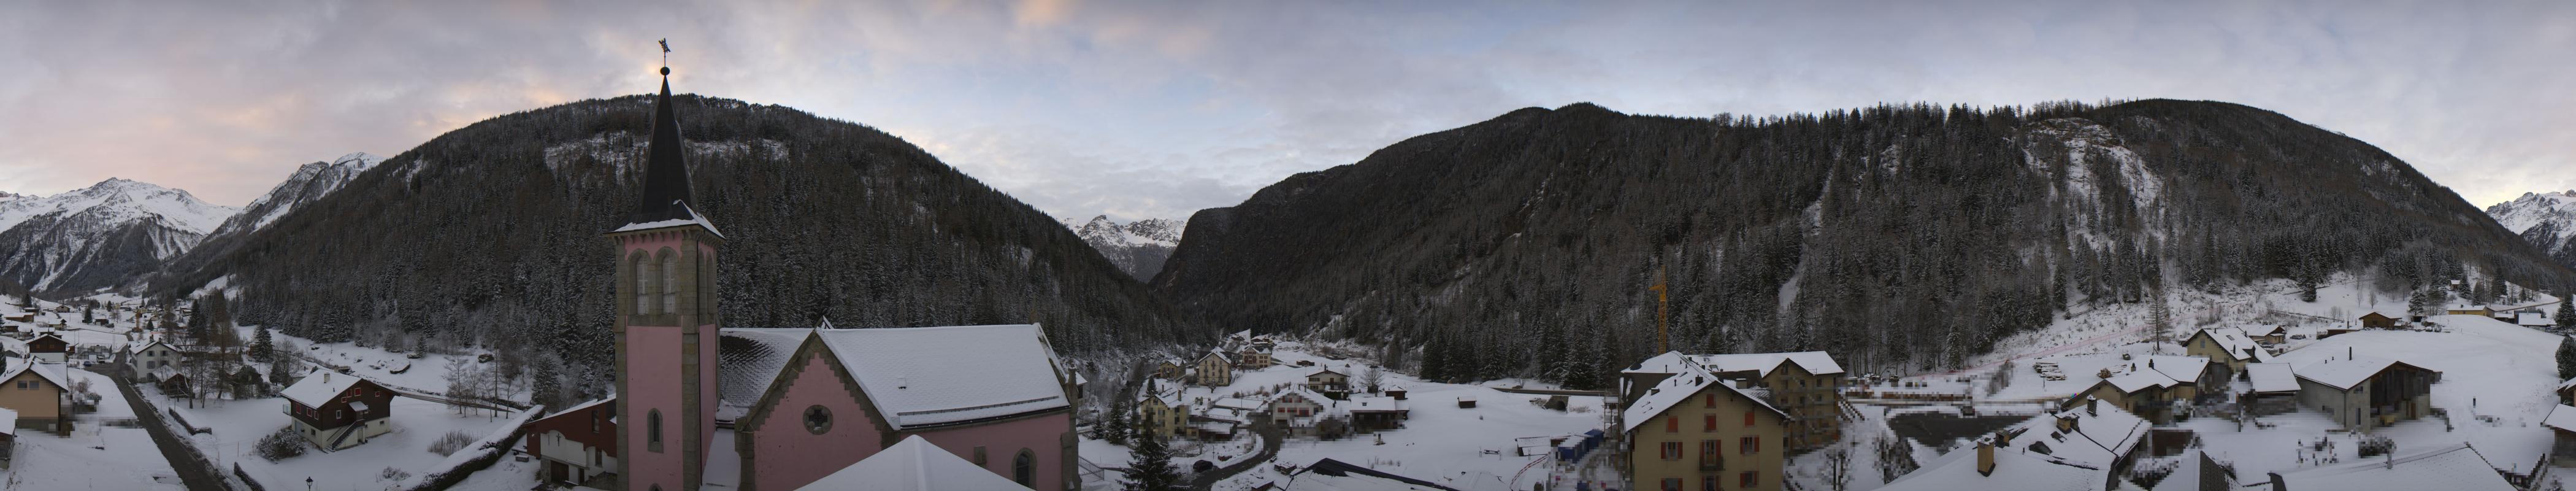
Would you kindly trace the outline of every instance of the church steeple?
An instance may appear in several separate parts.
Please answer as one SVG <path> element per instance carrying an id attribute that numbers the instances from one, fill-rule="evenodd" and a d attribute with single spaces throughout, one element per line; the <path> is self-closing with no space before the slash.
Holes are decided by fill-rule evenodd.
<path id="1" fill-rule="evenodd" d="M 664 78 L 660 93 L 656 95 L 651 137 L 648 146 L 644 180 L 637 206 L 623 222 L 620 231 L 693 223 L 704 226 L 712 233 L 715 229 L 695 210 L 688 168 L 685 158 L 686 150 L 677 121 L 668 78 L 671 69 L 667 66 L 659 69 Z"/>

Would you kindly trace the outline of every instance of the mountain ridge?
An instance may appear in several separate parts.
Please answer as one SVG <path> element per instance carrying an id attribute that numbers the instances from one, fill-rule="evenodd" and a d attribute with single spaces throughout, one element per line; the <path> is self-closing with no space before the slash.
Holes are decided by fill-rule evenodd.
<path id="1" fill-rule="evenodd" d="M 43 294 L 78 293 L 113 287 L 155 271 L 162 261 L 183 253 L 203 240 L 217 225 L 240 210 L 202 202 L 186 191 L 123 178 L 109 178 L 87 187 L 43 197 L 22 196 L 0 202 L 0 275 Z"/>

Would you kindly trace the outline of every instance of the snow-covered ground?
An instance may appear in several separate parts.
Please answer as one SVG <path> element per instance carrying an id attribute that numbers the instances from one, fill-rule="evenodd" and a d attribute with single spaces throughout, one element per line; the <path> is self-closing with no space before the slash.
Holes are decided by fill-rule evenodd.
<path id="1" fill-rule="evenodd" d="M 450 359 L 462 358 L 478 369 L 489 369 L 493 362 L 476 362 L 472 355 L 455 355 L 425 353 L 418 359 L 407 358 L 407 353 L 376 347 L 358 346 L 351 342 L 317 343 L 280 332 L 271 332 L 274 339 L 282 346 L 291 342 L 301 359 L 316 360 L 349 368 L 350 372 L 381 384 L 401 389 L 443 395 L 448 389 L 447 363 Z M 523 402 L 527 400 L 525 387 L 514 387 L 510 399 Z M 241 326 L 242 339 L 252 339 L 258 326 Z"/>
<path id="2" fill-rule="evenodd" d="M 17 490 L 124 489 L 184 489 L 168 462 L 153 444 L 147 431 L 121 422 L 134 416 L 123 397 L 104 375 L 76 369 L 66 373 L 75 379 L 88 381 L 102 399 L 98 412 L 76 416 L 73 433 L 67 437 L 31 430 L 18 430 L 12 470 L 0 473 L 0 489 Z M 119 426 L 104 424 L 112 421 L 118 422 Z"/>
<path id="3" fill-rule="evenodd" d="M 1271 481 L 1286 482 L 1272 465 L 1305 466 L 1325 457 L 1465 490 L 1526 489 L 1544 475 L 1544 465 L 1523 475 L 1520 471 L 1542 457 L 1515 457 L 1516 438 L 1568 435 L 1602 427 L 1599 397 L 1570 397 L 1568 411 L 1544 409 L 1530 401 L 1548 396 L 1501 392 L 1489 386 L 1425 382 L 1405 374 L 1382 371 L 1383 383 L 1406 387 L 1410 416 L 1403 428 L 1332 441 L 1296 437 L 1285 441 L 1274 461 L 1216 484 L 1214 490 L 1247 490 Z M 1235 383 L 1224 388 L 1192 388 L 1187 398 L 1237 395 L 1266 400 L 1260 393 L 1278 385 L 1304 382 L 1304 376 L 1323 366 L 1358 377 L 1367 366 L 1359 359 L 1334 360 L 1309 353 L 1302 343 L 1286 342 L 1273 353 L 1280 365 L 1256 371 L 1237 372 Z M 1103 467 L 1124 467 L 1128 462 L 1127 448 L 1085 438 L 1079 447 L 1083 458 Z M 1476 409 L 1457 408 L 1460 396 L 1478 400 Z M 1182 470 L 1205 456 L 1174 459 Z M 1085 483 L 1090 488 L 1115 488 L 1114 483 Z M 1318 364 L 1314 367 L 1295 367 L 1300 360 Z M 1214 447 L 1258 440 L 1248 437 Z M 1516 476 L 1522 478 L 1519 487 L 1508 486 Z"/>
<path id="4" fill-rule="evenodd" d="M 174 402 L 146 388 L 145 395 L 166 408 L 175 408 L 194 426 L 214 429 L 211 433 L 193 435 L 193 443 L 220 467 L 228 469 L 237 464 L 252 477 L 276 490 L 311 477 L 320 489 L 380 489 L 408 487 L 449 458 L 428 450 L 431 442 L 452 431 L 460 431 L 477 440 L 512 429 L 514 416 L 473 409 L 462 415 L 438 402 L 396 396 L 391 403 L 393 430 L 355 447 L 327 453 L 308 448 L 304 455 L 270 463 L 256 454 L 256 442 L 290 423 L 282 397 L 206 402 L 206 407 L 186 408 L 183 401 Z M 397 479 L 386 478 L 389 469 L 405 475 Z"/>

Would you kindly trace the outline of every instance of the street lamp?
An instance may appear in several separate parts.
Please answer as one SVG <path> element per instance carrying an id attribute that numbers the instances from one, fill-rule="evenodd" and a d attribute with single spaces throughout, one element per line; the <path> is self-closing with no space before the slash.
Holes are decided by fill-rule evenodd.
<path id="1" fill-rule="evenodd" d="M 308 486 L 308 491 L 311 491 L 313 488 L 313 484 L 314 480 L 310 477 L 304 480 Z"/>

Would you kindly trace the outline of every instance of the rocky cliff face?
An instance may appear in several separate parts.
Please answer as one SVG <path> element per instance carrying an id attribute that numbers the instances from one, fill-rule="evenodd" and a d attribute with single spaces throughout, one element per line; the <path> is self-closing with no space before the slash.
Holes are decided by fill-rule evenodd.
<path id="1" fill-rule="evenodd" d="M 126 179 L 110 179 L 82 189 L 44 197 L 19 196 L 0 201 L 0 276 L 45 294 L 80 294 L 117 286 L 156 271 L 164 261 L 197 245 L 209 232 L 239 209 L 206 204 L 184 191 Z"/>

